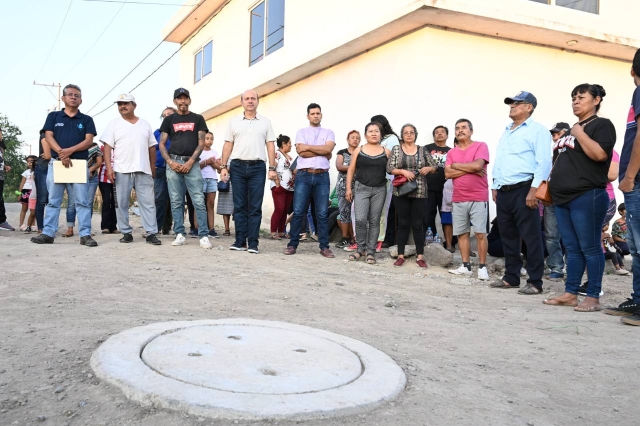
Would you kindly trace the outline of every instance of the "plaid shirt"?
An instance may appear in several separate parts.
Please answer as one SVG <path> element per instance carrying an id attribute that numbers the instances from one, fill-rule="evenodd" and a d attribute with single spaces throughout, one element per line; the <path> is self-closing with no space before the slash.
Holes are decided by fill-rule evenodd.
<path id="1" fill-rule="evenodd" d="M 387 164 L 387 172 L 390 173 L 395 169 L 403 169 L 416 173 L 417 190 L 407 195 L 407 197 L 414 198 L 427 198 L 427 185 L 426 176 L 420 175 L 419 170 L 424 167 L 437 167 L 437 163 L 430 154 L 423 149 L 420 145 L 415 155 L 408 155 L 403 152 L 401 148 L 402 144 L 393 148 Z M 393 191 L 394 196 L 398 196 L 398 189 L 394 186 Z"/>

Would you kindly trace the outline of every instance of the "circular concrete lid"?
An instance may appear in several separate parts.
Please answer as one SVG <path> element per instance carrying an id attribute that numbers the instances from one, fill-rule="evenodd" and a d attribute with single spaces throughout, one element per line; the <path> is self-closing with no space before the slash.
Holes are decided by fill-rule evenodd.
<path id="1" fill-rule="evenodd" d="M 238 319 L 159 323 L 127 330 L 108 339 L 92 356 L 91 365 L 99 377 L 121 388 L 128 397 L 145 405 L 154 405 L 214 418 L 255 420 L 262 419 L 281 419 L 302 420 L 358 413 L 372 409 L 397 396 L 405 386 L 406 378 L 399 366 L 387 355 L 364 343 L 332 333 L 308 327 L 278 322 Z"/>

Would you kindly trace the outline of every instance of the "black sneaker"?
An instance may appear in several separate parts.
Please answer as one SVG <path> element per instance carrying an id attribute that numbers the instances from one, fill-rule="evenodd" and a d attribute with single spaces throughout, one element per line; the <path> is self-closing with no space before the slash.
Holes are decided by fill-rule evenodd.
<path id="1" fill-rule="evenodd" d="M 80 245 L 84 245 L 88 247 L 97 247 L 98 245 L 96 241 L 90 236 L 85 236 L 80 238 Z"/>
<path id="2" fill-rule="evenodd" d="M 215 229 L 212 229 L 210 230 L 208 235 L 213 238 L 219 238 L 219 236 L 217 232 L 216 233 Z"/>
<path id="3" fill-rule="evenodd" d="M 235 243 L 234 242 L 229 248 L 234 251 L 246 251 L 247 249 L 246 245 L 238 245 Z"/>
<path id="4" fill-rule="evenodd" d="M 338 248 L 343 248 L 351 244 L 348 238 L 344 238 L 344 237 L 334 246 Z"/>
<path id="5" fill-rule="evenodd" d="M 121 239 L 118 241 L 121 243 L 131 243 L 133 242 L 133 238 L 131 233 L 125 233 Z"/>
<path id="6" fill-rule="evenodd" d="M 196 229 L 191 229 L 189 232 L 189 236 L 192 238 L 198 238 L 198 230 Z"/>
<path id="7" fill-rule="evenodd" d="M 161 241 L 158 239 L 156 235 L 152 233 L 153 234 L 149 234 L 146 238 L 146 243 L 154 245 L 161 245 Z"/>
<path id="8" fill-rule="evenodd" d="M 37 244 L 53 244 L 54 242 L 54 238 L 44 234 L 40 234 L 40 235 L 31 238 L 30 241 Z"/>
<path id="9" fill-rule="evenodd" d="M 579 295 L 586 296 L 587 292 L 588 284 L 588 282 L 585 282 L 579 287 L 578 292 Z"/>
<path id="10" fill-rule="evenodd" d="M 618 307 L 607 308 L 602 311 L 606 314 L 617 316 L 629 316 L 640 313 L 640 304 L 636 303 L 629 297 L 625 302 L 621 303 Z"/>
<path id="11" fill-rule="evenodd" d="M 620 319 L 621 323 L 623 323 L 629 325 L 640 326 L 640 309 L 636 311 L 632 315 L 626 316 Z"/>

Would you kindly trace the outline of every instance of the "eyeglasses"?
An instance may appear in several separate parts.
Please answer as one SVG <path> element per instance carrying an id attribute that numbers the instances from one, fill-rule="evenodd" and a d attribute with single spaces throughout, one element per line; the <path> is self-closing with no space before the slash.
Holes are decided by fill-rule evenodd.
<path id="1" fill-rule="evenodd" d="M 63 96 L 65 96 L 69 98 L 76 98 L 80 99 L 81 98 L 81 94 L 66 94 Z"/>
<path id="2" fill-rule="evenodd" d="M 529 104 L 529 102 L 521 101 L 517 101 L 515 102 L 514 102 L 510 105 L 516 105 L 514 106 L 525 104 Z"/>
<path id="3" fill-rule="evenodd" d="M 402 133 L 404 134 L 402 135 L 415 135 L 415 132 L 411 131 L 406 131 Z"/>

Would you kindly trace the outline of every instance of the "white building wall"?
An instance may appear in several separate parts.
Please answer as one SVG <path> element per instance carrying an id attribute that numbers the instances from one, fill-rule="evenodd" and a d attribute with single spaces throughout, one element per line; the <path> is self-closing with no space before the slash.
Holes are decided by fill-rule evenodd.
<path id="1" fill-rule="evenodd" d="M 352 128 L 362 132 L 370 117 L 376 114 L 386 115 L 397 133 L 404 122 L 411 122 L 418 127 L 420 146 L 431 142 L 431 131 L 436 125 L 443 124 L 450 128 L 449 145 L 452 145 L 454 120 L 464 117 L 472 121 L 475 129 L 474 139 L 488 143 L 492 159 L 502 131 L 509 122 L 508 109 L 502 100 L 524 89 L 535 94 L 539 104 L 533 118 L 549 127 L 557 121 L 575 122 L 571 107 L 570 91 L 578 84 L 586 82 L 602 84 L 607 92 L 600 115 L 613 120 L 618 132 L 617 150 L 621 148 L 633 84 L 629 72 L 631 64 L 530 45 L 440 30 L 425 28 L 366 53 L 261 99 L 259 112 L 272 120 L 276 134 L 286 134 L 293 138 L 298 129 L 307 125 L 305 108 L 311 101 L 322 105 L 324 116 L 323 125 L 334 130 L 337 138 L 337 150 L 346 146 L 346 135 Z M 221 150 L 227 122 L 232 115 L 242 113 L 240 108 L 208 121 L 208 125 L 215 136 L 214 148 Z M 263 224 L 267 227 L 273 207 L 267 184 L 263 209 L 264 215 Z M 194 106 L 200 102 L 201 92 L 194 92 Z M 335 185 L 336 171 L 332 165 L 331 180 Z"/>

